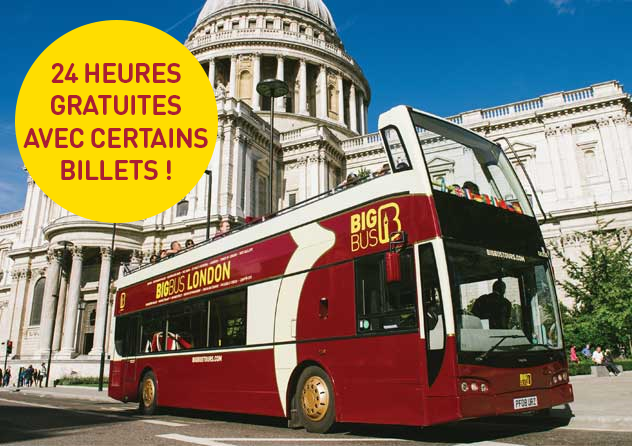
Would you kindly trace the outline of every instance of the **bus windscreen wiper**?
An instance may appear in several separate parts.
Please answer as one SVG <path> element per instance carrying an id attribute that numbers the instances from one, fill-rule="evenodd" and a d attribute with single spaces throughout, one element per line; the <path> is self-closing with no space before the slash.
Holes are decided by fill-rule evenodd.
<path id="1" fill-rule="evenodd" d="M 486 352 L 475 359 L 478 361 L 482 361 L 491 353 L 498 347 L 507 339 L 515 339 L 524 338 L 524 336 L 522 335 L 503 335 L 499 336 L 490 336 L 490 338 L 500 338 L 500 340 Z"/>
<path id="2" fill-rule="evenodd" d="M 536 347 L 544 347 L 548 350 L 554 350 L 550 345 L 546 344 L 539 343 L 535 343 L 530 345 L 530 349 Z"/>

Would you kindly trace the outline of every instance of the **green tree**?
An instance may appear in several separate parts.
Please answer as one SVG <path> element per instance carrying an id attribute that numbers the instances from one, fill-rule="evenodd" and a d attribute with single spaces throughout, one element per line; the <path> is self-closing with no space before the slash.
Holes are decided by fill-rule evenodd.
<path id="1" fill-rule="evenodd" d="M 555 253 L 562 259 L 568 279 L 560 283 L 568 296 L 574 300 L 574 304 L 569 308 L 563 308 L 562 313 L 567 341 L 579 347 L 589 342 L 594 346 L 599 345 L 618 351 L 619 345 L 627 345 L 632 351 L 632 234 L 626 229 L 609 229 L 610 222 L 598 221 L 598 229 L 577 235 L 585 247 L 578 258 L 568 257 L 561 247 L 554 248 Z"/>

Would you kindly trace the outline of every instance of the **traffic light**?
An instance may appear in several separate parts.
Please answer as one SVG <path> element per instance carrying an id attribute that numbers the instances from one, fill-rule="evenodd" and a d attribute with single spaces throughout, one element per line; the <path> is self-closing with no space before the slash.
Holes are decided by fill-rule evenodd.
<path id="1" fill-rule="evenodd" d="M 8 342 L 7 340 L 6 353 L 8 355 L 12 353 L 12 348 L 13 344 L 11 340 L 9 340 Z"/>

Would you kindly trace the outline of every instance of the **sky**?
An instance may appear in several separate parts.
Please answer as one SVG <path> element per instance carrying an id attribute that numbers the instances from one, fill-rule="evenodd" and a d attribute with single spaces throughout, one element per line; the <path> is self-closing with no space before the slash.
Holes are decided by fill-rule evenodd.
<path id="1" fill-rule="evenodd" d="M 406 104 L 443 116 L 502 104 L 615 79 L 632 91 L 632 58 L 630 54 L 632 39 L 632 0 L 325 0 L 335 19 L 339 33 L 347 50 L 362 67 L 373 91 L 369 111 L 369 130 L 375 131 L 379 114 L 397 105 Z M 137 21 L 159 28 L 184 42 L 205 0 L 129 0 L 85 1 L 1 0 L 0 5 L 0 167 L 0 213 L 21 209 L 24 205 L 26 179 L 14 132 L 15 106 L 22 82 L 32 64 L 46 47 L 59 37 L 80 26 L 98 21 L 115 19 Z"/>

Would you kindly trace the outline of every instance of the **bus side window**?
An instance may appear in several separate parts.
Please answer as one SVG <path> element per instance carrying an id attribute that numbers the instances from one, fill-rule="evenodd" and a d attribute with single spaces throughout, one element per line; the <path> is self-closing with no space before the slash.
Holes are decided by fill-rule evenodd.
<path id="1" fill-rule="evenodd" d="M 184 350 L 198 348 L 203 348 L 207 346 L 207 326 L 208 320 L 207 315 L 208 307 L 206 301 L 189 304 L 178 304 L 169 309 L 167 343 L 167 350 Z"/>
<path id="2" fill-rule="evenodd" d="M 416 311 L 416 298 L 414 274 L 413 253 L 410 248 L 401 253 L 401 281 L 390 283 L 386 281 L 384 253 L 358 258 L 355 262 L 357 329 L 358 333 L 366 333 L 380 331 L 390 331 L 416 329 L 418 327 Z"/>
<path id="3" fill-rule="evenodd" d="M 210 332 L 210 346 L 219 348 L 224 347 L 230 347 L 246 345 L 246 316 L 247 312 L 246 301 L 246 289 L 241 291 L 235 292 L 211 299 Z"/>
<path id="4" fill-rule="evenodd" d="M 142 353 L 153 353 L 163 351 L 165 350 L 165 322 L 164 315 L 160 312 L 154 311 L 143 314 L 141 330 L 141 344 L 140 348 Z"/>

